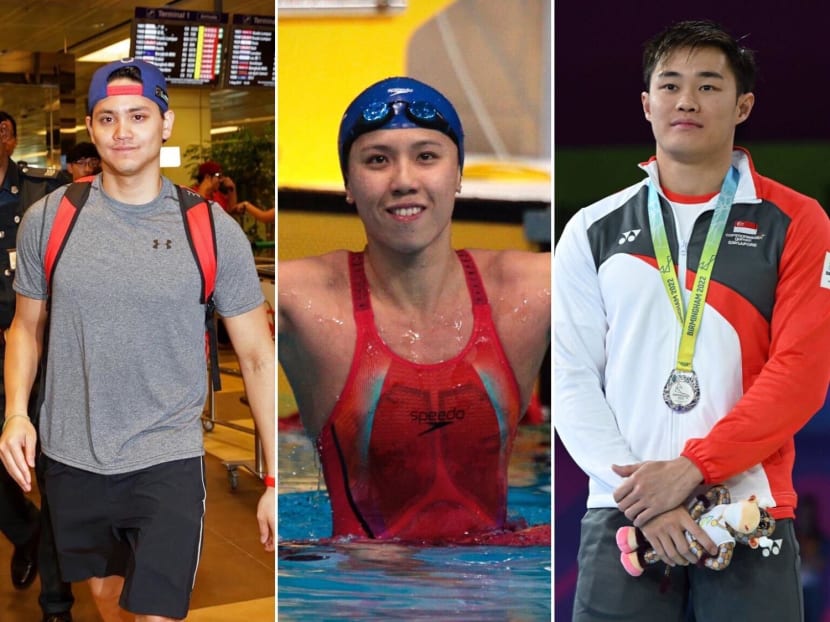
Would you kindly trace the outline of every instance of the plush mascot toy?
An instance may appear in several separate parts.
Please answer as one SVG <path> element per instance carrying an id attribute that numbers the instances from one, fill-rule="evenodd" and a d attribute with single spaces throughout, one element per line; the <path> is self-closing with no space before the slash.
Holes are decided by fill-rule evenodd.
<path id="1" fill-rule="evenodd" d="M 722 486 L 717 486 L 697 498 L 691 505 L 689 510 L 692 517 L 718 546 L 718 554 L 714 556 L 708 554 L 698 542 L 687 532 L 686 536 L 691 550 L 705 567 L 715 570 L 722 570 L 729 566 L 736 543 L 746 544 L 755 549 L 758 545 L 758 539 L 763 536 L 769 536 L 774 531 L 775 521 L 766 510 L 759 506 L 754 496 L 747 500 L 732 503 L 727 489 Z M 626 571 L 633 576 L 641 576 L 646 566 L 657 563 L 660 559 L 643 534 L 641 530 L 632 526 L 619 528 L 616 535 L 617 544 L 621 552 L 621 562 Z"/>

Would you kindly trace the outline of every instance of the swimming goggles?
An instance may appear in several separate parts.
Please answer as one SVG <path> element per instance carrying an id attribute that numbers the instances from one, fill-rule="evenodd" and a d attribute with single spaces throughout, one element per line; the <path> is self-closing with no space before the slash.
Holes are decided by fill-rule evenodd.
<path id="1" fill-rule="evenodd" d="M 351 141 L 363 134 L 381 128 L 386 124 L 403 109 L 408 120 L 420 127 L 437 130 L 445 134 L 458 146 L 459 138 L 447 120 L 434 105 L 426 101 L 409 102 L 405 101 L 395 101 L 391 102 L 375 101 L 363 108 L 351 133 Z"/>

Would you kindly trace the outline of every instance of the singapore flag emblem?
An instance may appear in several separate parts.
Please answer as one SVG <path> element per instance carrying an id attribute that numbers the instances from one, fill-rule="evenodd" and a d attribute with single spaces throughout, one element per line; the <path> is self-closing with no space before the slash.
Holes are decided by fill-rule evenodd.
<path id="1" fill-rule="evenodd" d="M 735 222 L 733 228 L 733 233 L 748 235 L 757 235 L 758 231 L 758 226 L 756 223 L 749 221 L 739 220 Z"/>

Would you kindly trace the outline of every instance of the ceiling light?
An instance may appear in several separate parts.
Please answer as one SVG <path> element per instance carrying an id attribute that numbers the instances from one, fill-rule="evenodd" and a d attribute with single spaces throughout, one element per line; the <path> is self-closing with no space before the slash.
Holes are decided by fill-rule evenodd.
<path id="1" fill-rule="evenodd" d="M 75 134 L 79 132 L 86 131 L 87 129 L 85 125 L 77 125 L 72 128 L 60 128 L 60 134 Z"/>
<path id="2" fill-rule="evenodd" d="M 78 62 L 109 62 L 129 57 L 130 53 L 130 39 L 129 37 L 122 40 L 90 53 L 77 59 Z"/>
<path id="3" fill-rule="evenodd" d="M 239 130 L 239 126 L 223 126 L 219 127 L 213 128 L 209 131 L 211 135 L 223 134 L 227 133 L 231 133 L 235 132 Z"/>

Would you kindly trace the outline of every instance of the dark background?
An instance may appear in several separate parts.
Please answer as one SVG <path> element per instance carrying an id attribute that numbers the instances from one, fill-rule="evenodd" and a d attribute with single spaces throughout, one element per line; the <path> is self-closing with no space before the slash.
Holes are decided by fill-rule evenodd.
<path id="1" fill-rule="evenodd" d="M 639 94 L 644 88 L 641 72 L 642 45 L 645 41 L 668 25 L 681 19 L 713 19 L 755 52 L 760 71 L 755 91 L 758 101 L 749 121 L 740 128 L 740 138 L 747 140 L 830 140 L 830 103 L 827 98 L 830 72 L 830 53 L 827 45 L 830 38 L 830 4 L 820 0 L 784 2 L 765 0 L 747 2 L 700 0 L 687 9 L 680 9 L 676 3 L 664 2 L 621 3 L 609 0 L 590 0 L 581 2 L 559 0 L 555 3 L 554 24 L 555 143 L 557 147 L 644 143 L 650 136 L 650 128 L 643 117 Z"/>
<path id="2" fill-rule="evenodd" d="M 765 0 L 746 2 L 701 0 L 686 8 L 675 3 L 555 0 L 553 21 L 554 147 L 554 236 L 576 210 L 643 178 L 636 164 L 653 155 L 654 147 L 650 126 L 643 117 L 640 95 L 644 88 L 641 72 L 642 43 L 668 25 L 682 19 L 714 19 L 756 53 L 759 70 L 755 107 L 748 121 L 737 128 L 736 143 L 750 148 L 757 170 L 820 200 L 827 210 L 830 201 L 830 3 L 815 1 L 776 2 Z M 579 523 L 585 508 L 587 480 L 555 438 L 554 502 L 555 620 L 569 622 L 576 579 Z M 827 404 L 797 436 L 796 486 L 802 502 L 809 497 L 817 501 L 816 523 L 822 531 L 823 544 L 818 553 L 825 567 L 819 579 L 818 599 L 825 599 L 829 584 L 826 534 L 830 533 L 830 458 L 826 452 L 830 438 L 830 408 Z M 818 616 L 806 620 L 830 622 L 830 612 L 822 605 Z M 812 543 L 802 544 L 802 558 L 807 556 Z"/>
<path id="3" fill-rule="evenodd" d="M 641 110 L 640 94 L 644 89 L 641 73 L 642 43 L 666 26 L 681 19 L 715 19 L 755 51 L 759 67 L 755 106 L 749 119 L 737 128 L 736 143 L 751 150 L 757 170 L 818 199 L 826 209 L 830 203 L 830 97 L 830 54 L 827 43 L 830 38 L 830 3 L 800 0 L 788 3 L 769 0 L 746 2 L 702 0 L 689 9 L 680 9 L 673 3 L 557 0 L 554 8 L 553 47 L 555 236 L 577 209 L 642 178 L 636 164 L 653 155 L 653 136 Z"/>

